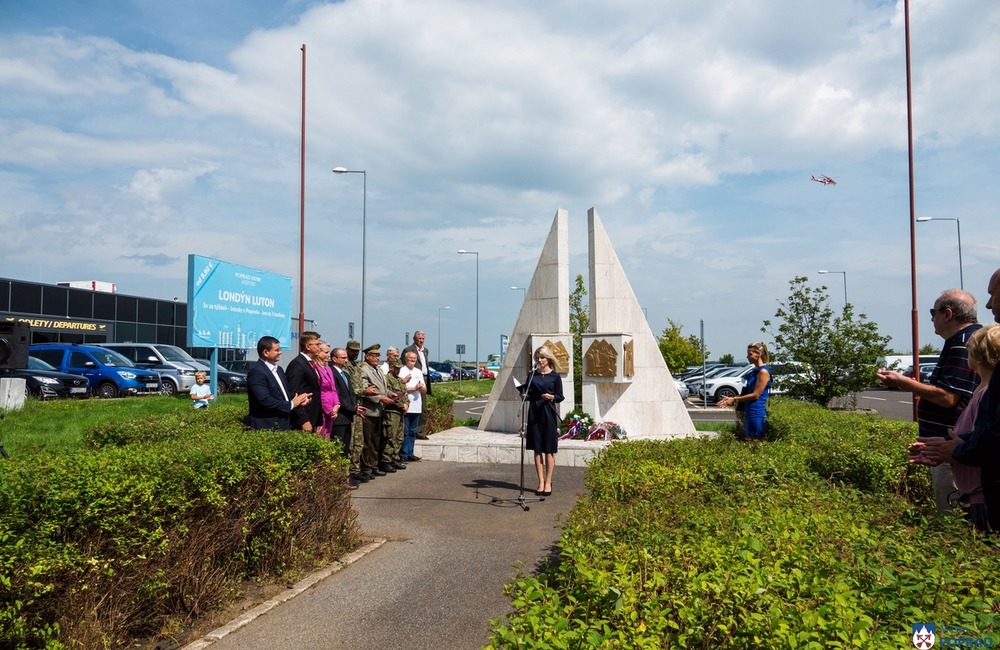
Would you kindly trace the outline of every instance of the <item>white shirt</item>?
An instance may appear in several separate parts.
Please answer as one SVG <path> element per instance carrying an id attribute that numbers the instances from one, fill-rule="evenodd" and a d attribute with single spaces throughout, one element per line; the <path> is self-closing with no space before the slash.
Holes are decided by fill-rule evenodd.
<path id="1" fill-rule="evenodd" d="M 406 383 L 407 394 L 409 401 L 409 406 L 406 414 L 418 414 L 422 412 L 422 393 L 415 388 L 420 384 L 424 382 L 424 377 L 415 366 L 411 372 L 408 368 L 404 367 L 400 369 L 400 377 L 404 377 L 407 372 L 410 375 Z"/>

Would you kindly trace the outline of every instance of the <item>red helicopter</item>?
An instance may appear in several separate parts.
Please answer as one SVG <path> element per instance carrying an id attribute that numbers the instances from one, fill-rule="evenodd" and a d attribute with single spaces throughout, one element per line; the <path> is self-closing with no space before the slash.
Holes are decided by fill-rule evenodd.
<path id="1" fill-rule="evenodd" d="M 815 176 L 811 176 L 811 180 L 825 185 L 835 185 L 837 184 L 834 179 L 824 175 L 820 175 L 819 177 Z"/>

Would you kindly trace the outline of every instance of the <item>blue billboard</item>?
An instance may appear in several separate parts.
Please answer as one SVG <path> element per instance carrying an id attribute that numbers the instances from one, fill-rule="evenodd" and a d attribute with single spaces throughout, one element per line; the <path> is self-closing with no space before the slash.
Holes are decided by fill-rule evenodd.
<path id="1" fill-rule="evenodd" d="M 278 339 L 283 349 L 291 346 L 292 282 L 291 278 L 190 253 L 188 275 L 187 346 L 192 347 L 255 349 L 260 336 L 269 335 Z"/>

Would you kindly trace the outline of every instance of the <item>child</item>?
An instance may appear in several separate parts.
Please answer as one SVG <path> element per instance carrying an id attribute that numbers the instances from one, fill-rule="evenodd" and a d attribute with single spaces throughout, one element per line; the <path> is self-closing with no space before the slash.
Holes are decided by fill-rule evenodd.
<path id="1" fill-rule="evenodd" d="M 215 396 L 211 394 L 210 387 L 206 382 L 207 377 L 205 372 L 196 372 L 195 376 L 196 384 L 190 390 L 190 397 L 194 401 L 193 405 L 195 409 L 207 408 L 210 400 L 214 400 Z"/>

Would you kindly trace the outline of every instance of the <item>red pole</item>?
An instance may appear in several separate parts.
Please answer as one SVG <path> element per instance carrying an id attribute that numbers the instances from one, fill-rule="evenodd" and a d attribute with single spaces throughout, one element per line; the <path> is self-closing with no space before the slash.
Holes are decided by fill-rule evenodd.
<path id="1" fill-rule="evenodd" d="M 299 278 L 299 300 L 298 333 L 300 339 L 304 331 L 304 259 L 305 237 L 305 139 L 306 111 L 306 47 L 304 43 L 301 48 L 302 54 L 301 117 L 300 174 L 300 243 Z"/>
<path id="2" fill-rule="evenodd" d="M 915 376 L 919 377 L 919 347 L 916 260 L 916 228 L 914 182 L 913 130 L 912 111 L 910 36 L 909 0 L 904 0 L 904 18 L 907 118 L 908 142 L 910 241 L 911 271 L 911 285 L 912 297 L 911 316 L 913 365 Z M 919 399 L 913 399 L 913 420 L 918 421 L 917 411 Z"/>

